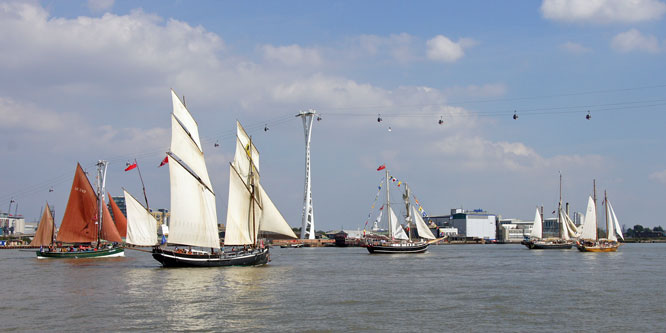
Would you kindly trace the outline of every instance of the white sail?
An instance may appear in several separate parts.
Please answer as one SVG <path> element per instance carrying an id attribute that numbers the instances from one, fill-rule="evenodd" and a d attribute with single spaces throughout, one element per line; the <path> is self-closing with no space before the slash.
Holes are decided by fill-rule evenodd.
<path id="1" fill-rule="evenodd" d="M 607 201 L 610 211 L 613 222 L 615 226 L 615 231 L 620 238 L 624 239 L 621 227 L 620 228 L 619 222 L 612 207 L 612 206 L 609 201 Z"/>
<path id="2" fill-rule="evenodd" d="M 172 135 L 170 151 L 197 175 L 205 185 L 212 189 L 212 186 L 209 179 L 203 153 L 199 148 L 194 140 L 186 131 L 177 120 L 175 115 L 172 115 Z"/>
<path id="3" fill-rule="evenodd" d="M 168 243 L 213 248 L 220 248 L 215 201 L 215 195 L 201 182 L 197 179 L 177 161 L 173 160 L 169 163 L 171 190 L 170 232 L 168 238 Z"/>
<path id="4" fill-rule="evenodd" d="M 188 132 L 197 146 L 199 151 L 203 151 L 200 141 L 199 136 L 198 130 L 198 126 L 196 122 L 191 115 L 185 106 L 173 90 L 171 90 L 172 94 L 173 114 L 183 125 L 184 129 Z"/>
<path id="5" fill-rule="evenodd" d="M 530 235 L 531 238 L 539 239 L 543 238 L 542 235 L 542 222 L 540 213 L 537 207 L 535 216 L 534 221 Z"/>
<path id="6" fill-rule="evenodd" d="M 127 216 L 127 232 L 126 241 L 127 243 L 139 246 L 152 246 L 158 244 L 157 235 L 157 222 L 147 209 L 125 190 L 123 190 L 124 192 Z"/>
<path id="7" fill-rule="evenodd" d="M 234 159 L 234 163 L 238 171 L 242 174 L 248 170 L 250 168 L 244 165 L 249 164 L 250 157 L 251 159 L 256 171 L 259 171 L 259 154 L 258 150 L 239 122 L 237 120 L 237 142 L 236 153 Z M 237 163 L 242 163 L 243 167 L 235 164 Z"/>
<path id="8" fill-rule="evenodd" d="M 404 230 L 399 222 L 397 217 L 394 212 L 392 208 L 389 207 L 389 211 L 392 223 L 391 228 L 391 234 L 393 238 L 398 239 L 406 240 L 409 239 Z"/>
<path id="9" fill-rule="evenodd" d="M 412 212 L 419 236 L 422 238 L 431 239 L 435 239 L 434 235 L 432 233 L 414 206 L 411 206 L 412 210 Z"/>
<path id="10" fill-rule="evenodd" d="M 584 220 L 579 237 L 580 239 L 595 240 L 597 239 L 596 224 L 596 211 L 594 202 L 592 198 L 588 196 L 588 203 Z"/>
<path id="11" fill-rule="evenodd" d="M 260 201 L 263 207 L 259 227 L 260 231 L 265 231 L 277 233 L 294 238 L 297 238 L 293 231 L 282 215 L 266 193 L 264 187 L 259 184 L 259 195 L 261 199 Z"/>
<path id="12" fill-rule="evenodd" d="M 373 226 L 372 230 L 374 231 L 378 231 L 379 229 L 379 227 L 378 226 L 382 218 L 383 214 L 383 210 L 380 210 L 378 215 L 373 224 Z"/>
<path id="13" fill-rule="evenodd" d="M 251 218 L 250 213 L 250 191 L 232 165 L 230 165 L 229 186 L 229 191 L 227 211 L 226 225 L 224 245 L 244 245 L 253 244 L 252 231 L 248 222 Z"/>
<path id="14" fill-rule="evenodd" d="M 566 212 L 560 209 L 560 220 L 562 231 L 562 239 L 568 240 L 572 238 L 576 238 L 579 232 L 578 228 L 575 225 L 571 219 L 566 213 Z"/>
<path id="15" fill-rule="evenodd" d="M 564 240 L 568 240 L 570 239 L 569 232 L 564 216 L 566 216 L 566 214 L 560 209 L 559 208 L 558 216 L 558 220 L 560 225 L 560 229 L 561 237 Z"/>
<path id="16" fill-rule="evenodd" d="M 607 199 L 606 202 L 606 215 L 608 220 L 607 221 L 607 239 L 613 241 L 617 241 L 617 238 L 615 232 L 615 224 L 613 220 L 612 221 L 612 216 L 610 212 L 610 208 L 609 207 Z"/>

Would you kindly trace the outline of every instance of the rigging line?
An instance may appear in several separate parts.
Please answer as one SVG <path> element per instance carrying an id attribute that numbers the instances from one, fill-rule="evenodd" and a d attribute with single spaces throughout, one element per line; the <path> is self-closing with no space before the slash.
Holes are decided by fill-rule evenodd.
<path id="1" fill-rule="evenodd" d="M 567 93 L 557 94 L 526 97 L 506 98 L 488 99 L 466 100 L 457 101 L 452 100 L 445 104 L 440 103 L 426 104 L 403 105 L 399 106 L 374 105 L 355 107 L 339 107 L 327 108 L 330 110 L 343 110 L 366 109 L 372 109 L 396 107 L 409 107 L 430 106 L 434 106 L 456 104 L 462 104 L 483 103 L 505 101 L 527 100 L 531 100 L 545 98 L 560 97 L 607 93 L 616 92 L 641 90 L 646 89 L 661 88 L 666 87 L 666 84 L 662 84 L 658 85 L 627 88 L 610 89 L 602 90 Z"/>

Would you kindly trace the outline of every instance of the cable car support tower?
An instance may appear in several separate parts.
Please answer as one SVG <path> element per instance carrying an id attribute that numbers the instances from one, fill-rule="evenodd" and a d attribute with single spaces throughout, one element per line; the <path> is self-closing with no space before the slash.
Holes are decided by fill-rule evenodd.
<path id="1" fill-rule="evenodd" d="M 301 117 L 303 121 L 305 136 L 305 178 L 304 201 L 302 220 L 302 225 L 300 239 L 315 239 L 314 215 L 313 212 L 311 186 L 310 161 L 310 143 L 313 120 L 316 113 L 316 111 L 311 109 L 307 111 L 302 111 L 295 117 Z"/>

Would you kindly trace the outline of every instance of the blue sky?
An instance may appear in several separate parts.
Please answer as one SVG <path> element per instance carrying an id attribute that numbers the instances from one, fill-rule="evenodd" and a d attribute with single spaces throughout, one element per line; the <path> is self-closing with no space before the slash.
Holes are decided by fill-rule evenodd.
<path id="1" fill-rule="evenodd" d="M 666 225 L 655 217 L 666 196 L 665 119 L 666 73 L 666 4 L 662 1 L 586 1 L 560 0 L 499 2 L 297 1 L 264 2 L 174 1 L 0 1 L 0 150 L 4 159 L 0 166 L 0 210 L 6 211 L 12 198 L 29 221 L 37 218 L 45 200 L 55 204 L 57 221 L 62 215 L 77 160 L 90 171 L 97 159 L 109 159 L 108 189 L 117 196 L 123 186 L 136 195 L 141 192 L 137 174 L 123 171 L 126 160 L 137 158 L 145 178 L 151 208 L 169 208 L 168 169 L 157 167 L 169 145 L 170 87 L 183 96 L 200 129 L 221 223 L 226 215 L 228 176 L 226 165 L 233 158 L 234 120 L 241 120 L 262 153 L 262 182 L 291 226 L 301 225 L 304 155 L 302 123 L 292 115 L 311 107 L 322 114 L 323 120 L 314 124 L 312 144 L 313 197 L 317 230 L 363 227 L 382 174 L 374 170 L 384 162 L 396 178 L 406 181 L 429 213 L 446 215 L 451 207 L 481 208 L 509 217 L 532 219 L 535 205 L 544 205 L 549 212 L 557 205 L 559 171 L 563 174 L 563 195 L 576 211 L 583 211 L 595 178 L 600 192 L 606 189 L 622 225 Z M 510 118 L 515 109 L 520 119 Z M 589 109 L 593 119 L 584 120 Z M 377 124 L 377 113 L 385 120 Z"/>

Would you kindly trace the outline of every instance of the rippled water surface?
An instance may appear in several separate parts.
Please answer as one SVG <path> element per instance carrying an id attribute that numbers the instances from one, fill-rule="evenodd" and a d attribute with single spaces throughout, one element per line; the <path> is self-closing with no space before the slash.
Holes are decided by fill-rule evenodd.
<path id="1" fill-rule="evenodd" d="M 364 248 L 310 248 L 290 249 L 272 248 L 272 263 L 261 267 L 195 268 L 164 269 L 147 253 L 127 250 L 125 258 L 97 259 L 36 259 L 33 251 L 0 250 L 0 331 L 166 331 L 407 331 L 492 331 L 515 332 L 540 331 L 666 331 L 666 266 L 664 262 L 666 244 L 625 244 L 617 253 L 581 253 L 576 250 L 530 251 L 519 245 L 469 245 L 431 246 L 427 253 L 411 255 L 369 255 Z"/>

